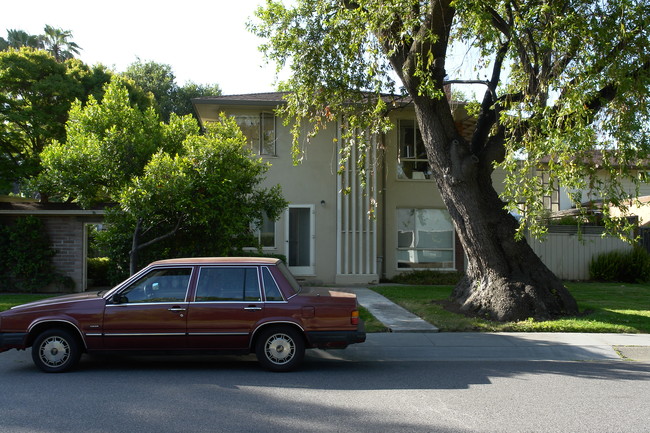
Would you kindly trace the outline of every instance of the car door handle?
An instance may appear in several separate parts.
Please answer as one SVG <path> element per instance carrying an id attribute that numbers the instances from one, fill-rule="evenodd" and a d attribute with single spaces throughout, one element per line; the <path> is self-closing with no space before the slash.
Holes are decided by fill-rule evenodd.
<path id="1" fill-rule="evenodd" d="M 249 307 L 245 307 L 244 310 L 249 311 L 258 311 L 262 310 L 262 308 L 257 306 L 247 306 Z"/>
<path id="2" fill-rule="evenodd" d="M 168 311 L 177 312 L 181 312 L 186 311 L 186 308 L 180 307 L 172 307 L 168 309 Z"/>

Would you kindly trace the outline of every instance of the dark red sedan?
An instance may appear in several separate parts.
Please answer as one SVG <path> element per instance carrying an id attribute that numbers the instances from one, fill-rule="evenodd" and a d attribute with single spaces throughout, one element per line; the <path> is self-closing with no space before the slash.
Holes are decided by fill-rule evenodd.
<path id="1" fill-rule="evenodd" d="M 109 291 L 60 296 L 15 307 L 0 314 L 0 353 L 13 348 L 23 350 L 31 346 L 33 362 L 45 372 L 61 372 L 74 368 L 83 352 L 192 353 L 255 353 L 262 366 L 273 371 L 289 371 L 300 365 L 306 348 L 344 348 L 351 344 L 365 341 L 366 335 L 359 314 L 355 295 L 330 289 L 309 289 L 300 287 L 281 260 L 261 258 L 194 258 L 166 260 L 155 262 Z"/>

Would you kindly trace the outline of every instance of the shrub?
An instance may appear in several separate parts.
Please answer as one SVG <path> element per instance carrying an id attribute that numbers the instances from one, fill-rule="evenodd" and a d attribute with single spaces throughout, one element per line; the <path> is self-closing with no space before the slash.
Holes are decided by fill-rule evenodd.
<path id="1" fill-rule="evenodd" d="M 417 271 L 404 272 L 391 279 L 391 282 L 403 284 L 416 285 L 456 285 L 464 275 L 462 272 L 446 272 L 438 271 L 421 270 Z"/>
<path id="2" fill-rule="evenodd" d="M 98 287 L 107 286 L 111 285 L 109 278 L 110 259 L 106 257 L 100 257 L 96 258 L 87 258 L 87 267 L 88 279 L 93 281 L 93 287 Z"/>
<path id="3" fill-rule="evenodd" d="M 614 251 L 601 254 L 592 259 L 589 268 L 591 279 L 601 281 L 611 281 L 631 283 L 638 283 L 650 281 L 650 256 L 644 248 L 637 246 L 628 251 Z"/>
<path id="4" fill-rule="evenodd" d="M 22 292 L 31 292 L 44 287 L 56 281 L 57 275 L 54 270 L 51 260 L 56 253 L 51 247 L 51 243 L 41 220 L 33 216 L 16 219 L 14 224 L 1 228 L 3 233 L 0 239 L 2 243 L 0 265 L 4 283 L 2 290 L 14 290 Z"/>

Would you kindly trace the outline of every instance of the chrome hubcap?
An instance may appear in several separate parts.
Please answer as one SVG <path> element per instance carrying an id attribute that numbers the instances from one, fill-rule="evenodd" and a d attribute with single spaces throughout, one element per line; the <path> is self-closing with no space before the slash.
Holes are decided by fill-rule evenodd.
<path id="1" fill-rule="evenodd" d="M 67 341 L 57 336 L 52 336 L 43 341 L 41 344 L 39 352 L 40 358 L 45 364 L 52 367 L 61 365 L 66 362 L 69 357 L 69 352 L 70 348 Z"/>
<path id="2" fill-rule="evenodd" d="M 289 362 L 293 357 L 295 353 L 295 343 L 287 334 L 275 334 L 268 339 L 266 343 L 265 350 L 268 359 L 276 364 L 283 364 Z"/>

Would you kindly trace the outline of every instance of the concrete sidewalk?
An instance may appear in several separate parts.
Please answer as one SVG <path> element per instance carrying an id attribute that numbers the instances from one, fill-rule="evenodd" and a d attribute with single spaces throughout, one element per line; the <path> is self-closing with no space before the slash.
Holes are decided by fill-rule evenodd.
<path id="1" fill-rule="evenodd" d="M 356 294 L 360 305 L 366 308 L 392 332 L 368 334 L 366 343 L 352 346 L 339 353 L 327 351 L 328 355 L 353 360 L 373 359 L 378 360 L 446 361 L 467 360 L 485 361 L 490 360 L 583 361 L 624 360 L 650 362 L 650 334 L 546 333 L 439 333 L 437 328 L 377 293 L 367 288 L 351 288 L 347 290 Z"/>
<path id="2" fill-rule="evenodd" d="M 383 361 L 390 362 L 403 361 L 587 361 L 633 361 L 650 362 L 650 334 L 595 334 L 571 333 L 463 333 L 376 333 L 368 334 L 366 343 L 350 345 L 346 350 L 318 351 L 312 355 L 319 358 L 355 361 Z"/>

